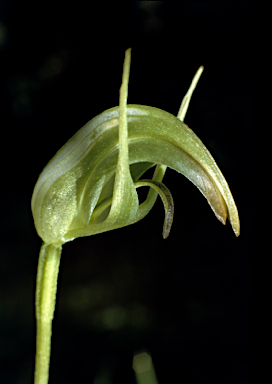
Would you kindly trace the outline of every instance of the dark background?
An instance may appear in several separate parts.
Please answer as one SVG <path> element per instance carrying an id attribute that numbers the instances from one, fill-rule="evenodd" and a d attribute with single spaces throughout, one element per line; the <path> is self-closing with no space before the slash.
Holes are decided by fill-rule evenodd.
<path id="1" fill-rule="evenodd" d="M 164 181 L 172 193 L 175 203 L 175 218 L 169 238 L 162 239 L 164 211 L 160 199 L 146 218 L 135 225 L 89 238 L 78 239 L 64 246 L 61 263 L 56 314 L 54 323 L 50 383 L 135 384 L 132 366 L 133 353 L 146 349 L 152 356 L 159 383 L 248 384 L 249 238 L 250 223 L 249 202 L 249 141 L 251 125 L 251 9 L 246 3 L 178 2 L 91 2 L 25 1 L 0 0 L 0 90 L 1 164 L 0 327 L 0 383 L 5 384 L 27 384 L 33 381 L 35 341 L 34 297 L 36 266 L 41 242 L 34 228 L 30 207 L 31 194 L 39 174 L 56 151 L 86 122 L 104 110 L 117 105 L 125 50 L 132 46 L 132 60 L 128 102 L 155 106 L 176 115 L 183 97 L 197 68 L 203 64 L 205 68 L 190 105 L 185 121 L 197 134 L 212 153 L 229 184 L 238 207 L 241 221 L 241 236 L 236 238 L 229 223 L 224 227 L 217 220 L 200 192 L 180 174 L 168 169 Z"/>

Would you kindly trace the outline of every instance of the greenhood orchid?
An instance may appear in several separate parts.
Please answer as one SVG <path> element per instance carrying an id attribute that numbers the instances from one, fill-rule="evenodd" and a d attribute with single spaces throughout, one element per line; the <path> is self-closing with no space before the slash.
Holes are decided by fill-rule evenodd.
<path id="1" fill-rule="evenodd" d="M 120 106 L 105 111 L 91 120 L 82 128 L 61 148 L 44 169 L 39 178 L 35 187 L 32 199 L 32 210 L 37 231 L 45 243 L 64 243 L 78 237 L 92 235 L 129 225 L 142 219 L 152 209 L 158 192 L 165 204 L 167 220 L 171 220 L 169 210 L 173 211 L 171 193 L 161 183 L 166 166 L 174 169 L 184 175 L 197 186 L 206 198 L 217 217 L 224 224 L 228 215 L 235 233 L 239 236 L 239 220 L 235 203 L 226 181 L 210 153 L 192 130 L 177 117 L 157 108 L 140 105 L 126 105 L 127 95 L 130 51 L 128 49 L 120 95 Z M 152 189 L 146 201 L 139 205 L 136 188 L 149 185 Z M 139 179 L 145 171 L 158 163 L 159 165 L 152 180 L 144 181 Z M 170 224 L 167 224 L 168 231 L 164 230 L 164 238 L 169 234 Z"/>
<path id="2" fill-rule="evenodd" d="M 169 234 L 173 218 L 173 201 L 170 190 L 161 182 L 167 167 L 174 169 L 188 178 L 204 195 L 218 219 L 225 224 L 228 216 L 236 236 L 240 234 L 240 227 L 237 209 L 228 185 L 225 179 L 210 153 L 198 137 L 183 121 L 193 91 L 204 67 L 199 69 L 182 103 L 177 117 L 157 108 L 141 105 L 127 105 L 127 97 L 131 50 L 127 49 L 125 56 L 122 83 L 120 90 L 119 106 L 109 109 L 92 119 L 71 138 L 54 156 L 41 173 L 34 189 L 31 203 L 35 226 L 44 243 L 41 250 L 38 268 L 36 297 L 37 335 L 37 346 L 35 384 L 48 383 L 48 368 L 42 367 L 49 363 L 39 362 L 44 359 L 42 342 L 43 338 L 43 306 L 53 306 L 47 322 L 52 320 L 54 309 L 55 288 L 50 291 L 52 304 L 48 305 L 48 298 L 43 298 L 46 282 L 45 274 L 49 272 L 47 266 L 51 257 L 52 275 L 56 286 L 58 266 L 62 244 L 79 237 L 92 235 L 119 228 L 135 223 L 145 217 L 152 208 L 158 195 L 161 197 L 165 211 L 165 218 L 162 237 L 166 238 Z M 144 186 L 150 187 L 146 200 L 139 205 L 137 188 Z M 140 179 L 144 173 L 155 165 L 153 179 Z"/>

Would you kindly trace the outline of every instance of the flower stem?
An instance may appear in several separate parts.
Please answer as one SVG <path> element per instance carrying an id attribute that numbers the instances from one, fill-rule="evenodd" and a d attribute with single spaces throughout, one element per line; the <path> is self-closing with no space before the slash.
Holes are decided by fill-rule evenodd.
<path id="1" fill-rule="evenodd" d="M 52 322 L 54 314 L 56 296 L 57 286 L 57 281 L 62 245 L 60 244 L 43 244 L 40 251 L 37 274 L 36 289 L 36 298 L 35 302 L 37 326 L 36 351 L 35 371 L 34 384 L 47 384 L 49 376 L 49 369 L 51 344 Z"/>

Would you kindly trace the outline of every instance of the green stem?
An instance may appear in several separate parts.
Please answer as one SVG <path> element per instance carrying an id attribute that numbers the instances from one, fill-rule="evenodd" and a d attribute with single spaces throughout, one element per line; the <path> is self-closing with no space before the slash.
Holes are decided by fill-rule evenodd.
<path id="1" fill-rule="evenodd" d="M 34 384 L 48 384 L 51 343 L 52 323 L 54 313 L 57 287 L 57 281 L 62 245 L 60 244 L 43 244 L 40 251 L 37 274 L 36 289 L 36 298 L 35 302 L 37 326 L 36 351 L 35 372 Z"/>

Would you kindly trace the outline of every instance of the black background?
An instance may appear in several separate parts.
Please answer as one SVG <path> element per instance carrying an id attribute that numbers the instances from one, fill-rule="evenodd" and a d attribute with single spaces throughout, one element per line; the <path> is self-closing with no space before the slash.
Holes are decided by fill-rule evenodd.
<path id="1" fill-rule="evenodd" d="M 212 153 L 229 184 L 238 207 L 241 221 L 241 236 L 236 238 L 228 222 L 225 227 L 218 222 L 205 200 L 194 186 L 173 170 L 167 170 L 164 182 L 171 191 L 175 202 L 175 216 L 170 236 L 165 241 L 161 236 L 164 212 L 160 199 L 146 218 L 135 225 L 89 238 L 78 239 L 64 246 L 61 263 L 56 314 L 54 323 L 50 383 L 130 384 L 135 382 L 132 364 L 133 354 L 146 349 L 152 356 L 159 383 L 248 384 L 249 221 L 249 141 L 251 125 L 251 9 L 246 3 L 180 2 L 94 2 L 20 1 L 1 0 L 0 5 L 0 82 L 1 164 L 0 327 L 0 382 L 4 384 L 25 384 L 33 381 L 35 346 L 34 292 L 37 260 L 41 242 L 34 228 L 30 207 L 31 194 L 40 172 L 57 150 L 86 122 L 104 110 L 117 105 L 125 50 L 132 46 L 132 60 L 128 102 L 155 106 L 176 115 L 181 101 L 197 68 L 203 64 L 205 69 L 192 99 L 185 121 L 197 134 Z"/>

